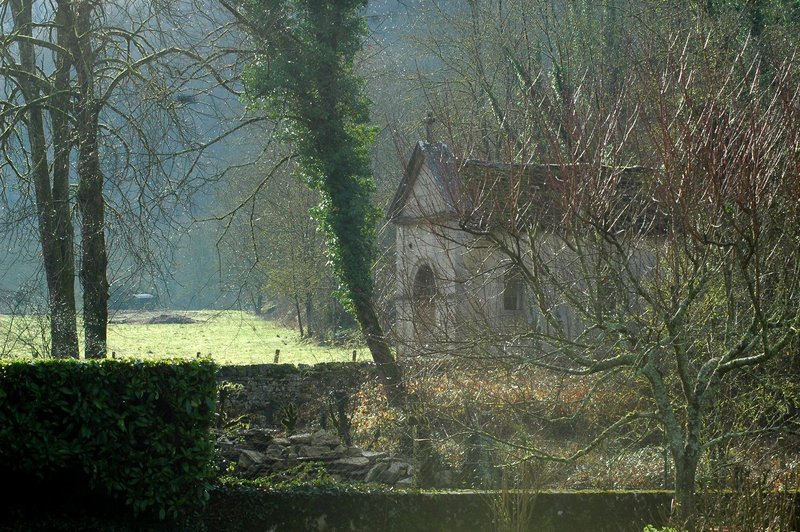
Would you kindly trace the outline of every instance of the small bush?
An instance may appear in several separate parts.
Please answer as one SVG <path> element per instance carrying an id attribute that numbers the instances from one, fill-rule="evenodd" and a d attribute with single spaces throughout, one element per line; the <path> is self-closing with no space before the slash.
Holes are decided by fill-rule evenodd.
<path id="1" fill-rule="evenodd" d="M 217 389 L 216 426 L 218 428 L 224 428 L 228 422 L 237 417 L 231 411 L 231 406 L 241 398 L 244 393 L 244 387 L 242 384 L 228 381 L 224 381 L 218 384 Z"/>
<path id="2" fill-rule="evenodd" d="M 0 471 L 15 478 L 28 479 L 35 485 L 52 486 L 51 478 L 58 477 L 75 485 L 60 488 L 84 490 L 89 497 L 100 494 L 126 505 L 136 513 L 175 518 L 183 511 L 198 508 L 207 498 L 207 489 L 212 478 L 213 443 L 209 435 L 215 404 L 216 366 L 209 360 L 176 363 L 108 360 L 85 362 L 71 361 L 13 362 L 0 365 Z"/>
<path id="3" fill-rule="evenodd" d="M 297 426 L 298 418 L 298 414 L 294 405 L 294 403 L 289 403 L 283 408 L 281 418 L 281 424 L 286 432 L 287 435 L 295 432 Z"/>

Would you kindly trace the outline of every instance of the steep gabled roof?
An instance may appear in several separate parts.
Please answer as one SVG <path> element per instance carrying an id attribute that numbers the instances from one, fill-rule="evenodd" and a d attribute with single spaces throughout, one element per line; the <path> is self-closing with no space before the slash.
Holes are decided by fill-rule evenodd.
<path id="1" fill-rule="evenodd" d="M 430 143 L 419 141 L 415 147 L 400 183 L 387 211 L 387 218 L 393 220 L 399 217 L 407 203 L 423 165 L 427 165 L 430 170 L 435 183 L 443 198 L 448 201 L 458 197 L 457 191 L 460 180 L 456 170 L 457 166 L 455 158 L 447 146 L 441 142 Z"/>
<path id="2" fill-rule="evenodd" d="M 649 233 L 663 231 L 665 218 L 643 189 L 646 175 L 652 174 L 652 170 L 642 167 L 614 167 L 583 164 L 562 165 L 542 164 L 494 163 L 472 159 L 464 160 L 457 159 L 445 144 L 419 142 L 415 147 L 400 184 L 387 212 L 387 218 L 396 221 L 400 219 L 424 164 L 430 169 L 430 173 L 443 201 L 460 220 L 463 226 L 486 229 L 493 228 L 513 231 L 534 220 L 550 227 L 558 227 L 568 211 L 575 209 L 589 209 L 609 218 L 608 223 L 618 227 L 632 227 Z M 580 189 L 591 190 L 609 186 L 613 182 L 604 198 L 594 198 L 580 190 L 565 190 L 568 182 Z M 579 202 L 583 205 L 570 204 L 569 200 Z M 443 213 L 426 213 L 432 215 L 438 215 Z"/>
<path id="3" fill-rule="evenodd" d="M 614 167 L 582 163 L 562 165 L 549 164 L 489 163 L 484 161 L 468 160 L 460 164 L 458 171 L 461 197 L 453 203 L 464 207 L 459 213 L 462 226 L 480 230 L 497 229 L 514 232 L 534 224 L 549 228 L 560 228 L 567 218 L 578 213 L 583 217 L 589 216 L 599 223 L 622 230 L 634 228 L 638 231 L 663 231 L 664 217 L 658 211 L 658 207 L 646 192 L 647 176 L 652 174 L 652 170 L 642 167 Z"/>

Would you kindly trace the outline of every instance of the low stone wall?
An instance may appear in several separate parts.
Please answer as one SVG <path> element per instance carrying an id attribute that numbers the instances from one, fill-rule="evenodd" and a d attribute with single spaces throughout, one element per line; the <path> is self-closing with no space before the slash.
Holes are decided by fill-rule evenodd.
<path id="1" fill-rule="evenodd" d="M 327 493 L 323 490 L 316 493 L 276 493 L 245 486 L 215 491 L 205 512 L 205 521 L 210 530 L 223 529 L 231 531 L 295 530 L 312 531 L 467 531 L 474 532 L 519 529 L 543 531 L 641 531 L 646 524 L 662 525 L 665 521 L 673 494 L 665 492 L 547 492 L 525 495 L 510 493 L 478 491 L 460 492 L 362 492 Z M 516 527 L 513 519 L 522 518 L 523 525 Z M 504 512 L 511 521 L 502 518 Z M 502 507 L 508 511 L 497 511 Z"/>
<path id="2" fill-rule="evenodd" d="M 378 378 L 374 364 L 365 363 L 324 363 L 312 365 L 270 364 L 243 366 L 225 366 L 220 369 L 218 380 L 224 386 L 220 397 L 221 407 L 229 418 L 245 414 L 260 415 L 265 426 L 280 426 L 280 414 L 285 406 L 294 405 L 300 425 L 315 421 L 326 408 L 326 400 L 330 391 L 345 391 L 351 398 L 367 380 Z M 231 384 L 237 385 L 242 388 L 228 386 Z"/>
<path id="3" fill-rule="evenodd" d="M 230 438 L 225 435 L 218 436 L 216 444 L 218 456 L 236 467 L 231 474 L 244 479 L 255 479 L 265 477 L 294 468 L 304 463 L 315 463 L 326 470 L 335 481 L 371 483 L 410 488 L 412 484 L 413 460 L 390 455 L 385 452 L 367 451 L 355 446 L 345 446 L 339 437 L 324 430 L 295 434 L 285 437 L 277 435 L 274 429 L 255 429 L 246 430 Z"/>

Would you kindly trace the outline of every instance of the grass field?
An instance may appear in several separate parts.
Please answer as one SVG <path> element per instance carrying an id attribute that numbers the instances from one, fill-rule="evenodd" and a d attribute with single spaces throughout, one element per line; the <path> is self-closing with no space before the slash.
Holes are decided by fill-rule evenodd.
<path id="1" fill-rule="evenodd" d="M 241 311 L 126 311 L 117 313 L 111 318 L 108 328 L 108 352 L 118 357 L 157 359 L 170 358 L 193 358 L 198 353 L 209 356 L 222 365 L 241 365 L 273 362 L 276 349 L 280 350 L 280 363 L 306 364 L 352 360 L 352 348 L 322 346 L 300 338 L 298 332 Z M 45 353 L 47 321 L 38 317 L 0 315 L 0 354 L 13 357 L 32 357 Z M 369 357 L 365 348 L 358 348 L 358 360 Z"/>

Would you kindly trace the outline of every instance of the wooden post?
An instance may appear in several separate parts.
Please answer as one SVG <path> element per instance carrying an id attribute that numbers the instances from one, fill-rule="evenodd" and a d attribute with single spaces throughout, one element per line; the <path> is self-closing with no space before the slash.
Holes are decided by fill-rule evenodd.
<path id="1" fill-rule="evenodd" d="M 356 362 L 357 358 L 357 351 L 355 350 L 353 350 L 352 355 L 352 362 Z"/>
<path id="2" fill-rule="evenodd" d="M 275 352 L 274 359 L 274 363 L 277 364 L 279 363 L 280 355 L 280 349 L 276 349 Z"/>

